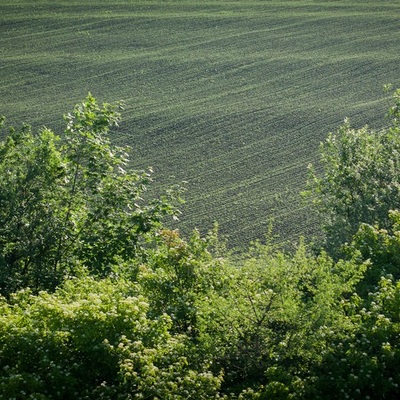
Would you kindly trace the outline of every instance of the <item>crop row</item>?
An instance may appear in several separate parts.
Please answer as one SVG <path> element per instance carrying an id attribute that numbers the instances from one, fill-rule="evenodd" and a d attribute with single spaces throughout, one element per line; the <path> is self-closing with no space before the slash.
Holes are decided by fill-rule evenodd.
<path id="1" fill-rule="evenodd" d="M 389 1 L 350 2 L 345 0 L 320 2 L 296 1 L 216 1 L 116 1 L 105 3 L 86 1 L 37 2 L 28 0 L 12 1 L 4 0 L 0 6 L 0 99 L 0 114 L 6 115 L 11 123 L 18 125 L 24 120 L 38 127 L 45 124 L 58 130 L 63 126 L 62 115 L 67 112 L 90 91 L 100 101 L 125 100 L 124 122 L 113 134 L 116 142 L 132 145 L 134 167 L 154 166 L 158 187 L 185 180 L 188 187 L 181 228 L 188 231 L 196 226 L 206 231 L 216 219 L 233 245 L 242 245 L 265 234 L 270 218 L 274 217 L 276 229 L 283 238 L 293 238 L 312 229 L 312 215 L 299 200 L 297 193 L 304 188 L 307 163 L 316 161 L 319 143 L 329 131 L 336 129 L 347 115 L 357 125 L 366 123 L 377 127 L 385 123 L 383 114 L 388 104 L 381 87 L 388 82 L 400 87 L 400 66 L 398 60 L 400 37 L 400 5 Z"/>

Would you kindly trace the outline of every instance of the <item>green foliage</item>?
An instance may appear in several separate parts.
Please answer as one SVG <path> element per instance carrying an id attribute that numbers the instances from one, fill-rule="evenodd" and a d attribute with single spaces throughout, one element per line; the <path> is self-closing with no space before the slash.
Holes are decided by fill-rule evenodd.
<path id="1" fill-rule="evenodd" d="M 343 306 L 348 315 L 346 329 L 340 331 L 336 328 L 330 331 L 329 348 L 323 352 L 324 360 L 315 372 L 315 387 L 318 395 L 313 398 L 328 399 L 332 398 L 339 399 L 393 399 L 398 397 L 400 392 L 400 377 L 398 371 L 398 367 L 400 360 L 400 348 L 399 344 L 400 326 L 399 312 L 400 300 L 400 283 L 391 277 L 382 278 L 376 290 L 370 293 L 366 304 L 355 294 L 348 302 L 344 302 Z"/>
<path id="2" fill-rule="evenodd" d="M 353 239 L 351 244 L 346 247 L 346 254 L 353 254 L 357 252 L 365 260 L 369 260 L 369 265 L 364 277 L 358 286 L 358 292 L 363 298 L 367 297 L 368 293 L 374 290 L 379 283 L 380 279 L 388 274 L 392 276 L 396 281 L 400 279 L 400 212 L 396 210 L 389 212 L 389 220 L 391 224 L 387 229 L 382 229 L 377 225 L 374 226 L 366 224 L 362 224 Z"/>
<path id="3" fill-rule="evenodd" d="M 60 228 L 62 221 L 62 216 L 58 216 L 55 209 L 56 203 L 62 201 L 64 193 L 61 183 L 66 174 L 61 153 L 56 147 L 56 137 L 51 131 L 43 130 L 36 138 L 26 125 L 20 132 L 11 131 L 5 142 L 0 145 L 0 272 L 0 293 L 8 294 L 19 288 L 31 285 L 35 287 L 51 287 L 59 278 L 61 274 L 57 267 L 55 260 L 59 241 L 63 232 Z"/>
<path id="4" fill-rule="evenodd" d="M 399 127 L 400 127 L 400 89 L 398 89 L 394 91 L 393 98 L 393 103 L 394 103 L 390 109 L 388 114 L 393 117 L 394 126 Z"/>
<path id="5" fill-rule="evenodd" d="M 137 278 L 150 300 L 150 315 L 158 316 L 166 313 L 172 318 L 174 332 L 187 334 L 196 344 L 199 333 L 198 320 L 198 305 L 200 300 L 214 293 L 222 290 L 225 282 L 229 280 L 225 257 L 218 257 L 220 250 L 216 230 L 212 231 L 205 237 L 201 237 L 198 231 L 194 231 L 188 241 L 181 237 L 177 230 L 163 229 L 154 237 L 155 243 L 154 250 L 147 253 L 147 263 L 141 265 L 139 274 Z"/>
<path id="6" fill-rule="evenodd" d="M 393 118 L 392 127 L 376 132 L 366 126 L 360 129 L 353 129 L 347 121 L 335 134 L 331 133 L 321 147 L 321 162 L 323 170 L 320 174 L 310 166 L 309 190 L 308 194 L 312 197 L 315 206 L 327 235 L 327 247 L 332 254 L 339 251 L 341 245 L 351 241 L 352 236 L 356 233 L 361 223 L 373 225 L 377 223 L 381 228 L 386 229 L 390 226 L 389 211 L 397 208 L 400 195 L 400 181 L 398 172 L 400 167 L 400 128 L 398 123 L 399 111 L 399 90 L 394 93 L 394 104 L 389 113 Z"/>
<path id="7" fill-rule="evenodd" d="M 340 324 L 344 316 L 340 306 L 341 297 L 351 291 L 362 276 L 362 272 L 365 267 L 354 262 L 341 262 L 336 264 L 324 254 L 316 258 L 308 254 L 302 243 L 293 257 L 289 256 L 266 245 L 257 244 L 252 250 L 240 268 L 232 267 L 227 271 L 229 278 L 225 284 L 225 290 L 212 291 L 198 301 L 200 334 L 199 340 L 205 351 L 214 354 L 214 365 L 216 369 L 223 368 L 225 373 L 224 383 L 232 390 L 239 392 L 246 389 L 242 396 L 250 396 L 246 388 L 260 388 L 255 391 L 264 397 L 253 398 L 287 398 L 288 394 L 299 396 L 305 391 L 310 367 L 321 360 L 320 352 L 325 347 L 324 332 L 334 325 Z"/>
<path id="8" fill-rule="evenodd" d="M 195 248 L 202 242 L 197 234 L 188 242 L 181 238 L 177 230 L 161 230 L 156 238 L 156 245 L 154 251 L 148 255 L 147 264 L 140 267 L 139 279 L 145 291 L 151 299 L 151 312 L 156 315 L 168 314 L 174 322 L 174 327 L 178 332 L 194 334 L 196 315 L 194 302 L 198 291 L 199 280 L 199 273 L 206 258 L 211 258 L 206 256 L 206 243 L 200 248 Z"/>
<path id="9" fill-rule="evenodd" d="M 104 104 L 101 108 L 90 94 L 83 103 L 76 106 L 73 112 L 65 117 L 67 125 L 64 135 L 60 136 L 45 128 L 36 135 L 26 125 L 19 131 L 12 130 L 0 147 L 0 293 L 7 295 L 20 288 L 29 286 L 36 292 L 42 289 L 54 289 L 65 276 L 76 274 L 81 264 L 92 273 L 103 276 L 112 272 L 119 263 L 129 260 L 140 254 L 141 238 L 159 226 L 162 216 L 178 212 L 173 205 L 178 196 L 178 190 L 171 190 L 160 198 L 145 202 L 140 198 L 151 180 L 150 173 L 131 170 L 128 149 L 110 144 L 109 129 L 118 123 L 120 116 L 112 105 Z"/>
<path id="10" fill-rule="evenodd" d="M 114 281 L 107 279 L 98 281 L 89 277 L 68 281 L 53 294 L 42 292 L 35 296 L 26 290 L 12 295 L 9 304 L 3 299 L 0 305 L 0 398 L 7 399 L 112 399 L 185 399 L 189 398 L 204 399 L 214 398 L 222 379 L 209 373 L 206 365 L 197 365 L 196 371 L 188 364 L 184 336 L 172 336 L 169 332 L 172 320 L 165 314 L 153 319 L 148 318 L 148 302 L 140 293 L 136 284 L 121 279 Z"/>
<path id="11" fill-rule="evenodd" d="M 399 397 L 400 327 L 400 211 L 383 212 L 396 203 L 397 141 L 400 92 L 395 92 L 395 105 L 389 113 L 394 119 L 392 127 L 379 133 L 343 127 L 322 146 L 323 161 L 334 168 L 321 177 L 313 176 L 319 210 L 326 218 L 325 222 L 332 254 L 343 254 L 346 258 L 335 260 L 326 252 L 312 253 L 302 240 L 292 251 L 284 251 L 272 244 L 255 242 L 246 254 L 230 254 L 219 242 L 216 228 L 203 238 L 196 230 L 187 240 L 176 230 L 167 229 L 161 222 L 162 215 L 175 213 L 174 194 L 145 202 L 141 197 L 150 181 L 150 174 L 130 170 L 126 150 L 112 145 L 107 132 L 120 118 L 113 105 L 99 107 L 91 95 L 67 117 L 67 127 L 62 138 L 45 128 L 35 136 L 28 126 L 11 131 L 0 147 L 0 284 L 5 297 L 0 297 L 0 399 L 200 399 L 251 400 L 378 399 Z M 386 175 L 384 155 L 391 149 L 392 158 Z M 378 221 L 382 226 L 362 221 Z"/>

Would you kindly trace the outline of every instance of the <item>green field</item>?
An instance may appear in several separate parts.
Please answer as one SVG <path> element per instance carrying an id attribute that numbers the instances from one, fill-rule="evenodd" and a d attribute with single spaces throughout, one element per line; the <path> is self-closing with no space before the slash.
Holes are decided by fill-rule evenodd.
<path id="1" fill-rule="evenodd" d="M 97 0 L 32 1 L 0 0 L 0 114 L 7 116 L 9 123 L 17 126 L 26 121 L 37 127 L 45 124 L 55 129 L 62 129 L 62 115 L 67 112 L 90 91 L 101 102 L 125 101 L 124 123 L 114 134 L 116 142 L 129 144 L 133 147 L 135 167 L 153 166 L 159 187 L 186 180 L 188 189 L 181 228 L 210 228 L 215 219 L 232 244 L 240 245 L 265 234 L 271 217 L 275 217 L 275 227 L 283 238 L 292 238 L 312 230 L 313 219 L 299 201 L 297 194 L 304 186 L 307 164 L 317 159 L 319 142 L 348 116 L 354 125 L 380 126 L 386 123 L 384 115 L 389 103 L 381 87 L 388 82 L 400 88 L 400 1 L 334 1 L 174 0 L 139 1 Z"/>

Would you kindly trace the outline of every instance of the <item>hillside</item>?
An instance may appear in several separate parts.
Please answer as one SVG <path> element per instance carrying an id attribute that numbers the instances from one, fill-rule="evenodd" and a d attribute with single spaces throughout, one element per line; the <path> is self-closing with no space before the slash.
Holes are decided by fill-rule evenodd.
<path id="1" fill-rule="evenodd" d="M 153 166 L 160 187 L 184 180 L 188 182 L 187 202 L 180 226 L 187 229 L 197 226 L 207 230 L 216 219 L 232 244 L 240 245 L 265 234 L 271 216 L 275 216 L 275 227 L 284 239 L 312 230 L 313 221 L 297 198 L 297 191 L 304 186 L 307 164 L 317 158 L 318 145 L 328 132 L 337 128 L 347 115 L 355 126 L 367 122 L 372 126 L 384 125 L 382 118 L 389 102 L 381 87 L 388 82 L 400 87 L 399 45 L 400 41 L 400 3 L 391 1 L 232 1 L 92 1 L 19 1 L 3 0 L 0 5 L 0 115 L 7 115 L 9 124 L 20 125 L 24 120 L 38 126 L 45 123 L 55 129 L 62 129 L 61 115 L 90 91 L 101 101 L 125 100 L 124 123 L 114 133 L 115 142 L 133 146 L 135 168 Z"/>

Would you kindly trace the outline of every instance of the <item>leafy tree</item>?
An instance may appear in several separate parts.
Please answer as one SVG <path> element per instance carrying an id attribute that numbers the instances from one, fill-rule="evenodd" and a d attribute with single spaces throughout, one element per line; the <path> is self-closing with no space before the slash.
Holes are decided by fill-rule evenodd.
<path id="1" fill-rule="evenodd" d="M 76 274 L 81 265 L 93 273 L 104 276 L 112 272 L 115 266 L 138 255 L 141 249 L 141 238 L 159 226 L 164 215 L 178 213 L 175 204 L 179 197 L 179 190 L 171 188 L 165 195 L 147 202 L 142 200 L 142 196 L 151 180 L 150 172 L 131 170 L 128 147 L 112 146 L 109 135 L 110 128 L 118 124 L 120 116 L 114 105 L 104 104 L 101 108 L 90 93 L 87 98 L 65 117 L 67 125 L 64 134 L 60 136 L 45 128 L 35 135 L 27 125 L 18 131 L 12 129 L 0 146 L 0 293 L 7 295 L 20 288 L 29 286 L 36 292 L 42 289 L 54 289 L 66 276 Z"/>
<path id="2" fill-rule="evenodd" d="M 400 195 L 400 176 L 398 172 L 400 167 L 400 127 L 399 123 L 400 109 L 400 89 L 394 93 L 394 104 L 390 109 L 389 114 L 392 118 L 392 125 L 388 128 L 377 131 L 373 131 L 366 126 L 360 129 L 353 129 L 347 120 L 336 133 L 330 133 L 325 142 L 321 144 L 321 155 L 322 173 L 317 172 L 311 165 L 307 194 L 311 197 L 321 220 L 327 239 L 327 247 L 331 253 L 338 255 L 340 246 L 346 242 L 350 242 L 352 237 L 357 231 L 361 222 L 373 225 L 377 222 L 381 228 L 385 229 L 390 226 L 389 211 L 397 208 Z"/>

